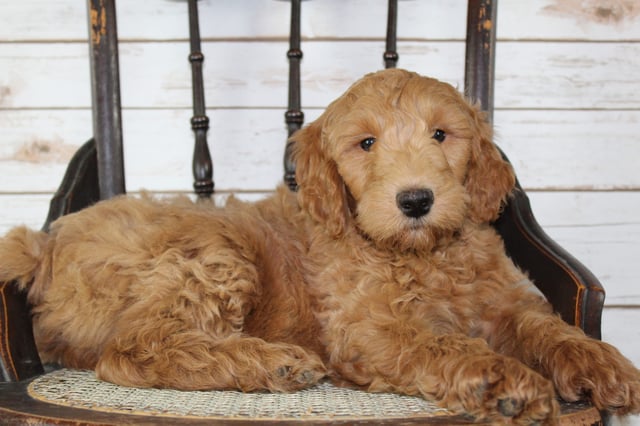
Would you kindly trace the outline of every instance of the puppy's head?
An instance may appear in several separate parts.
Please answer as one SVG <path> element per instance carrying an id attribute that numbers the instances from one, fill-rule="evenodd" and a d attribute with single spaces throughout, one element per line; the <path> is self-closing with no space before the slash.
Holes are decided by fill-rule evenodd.
<path id="1" fill-rule="evenodd" d="M 340 236 L 349 226 L 354 226 L 374 242 L 404 249 L 423 249 L 432 247 L 439 237 L 455 232 L 467 220 L 482 224 L 496 219 L 503 201 L 514 186 L 515 180 L 511 167 L 502 157 L 491 141 L 491 129 L 478 109 L 470 104 L 450 85 L 406 71 L 395 69 L 369 74 L 349 88 L 346 93 L 331 104 L 320 118 L 293 135 L 299 203 L 314 219 L 322 223 L 335 236 Z"/>

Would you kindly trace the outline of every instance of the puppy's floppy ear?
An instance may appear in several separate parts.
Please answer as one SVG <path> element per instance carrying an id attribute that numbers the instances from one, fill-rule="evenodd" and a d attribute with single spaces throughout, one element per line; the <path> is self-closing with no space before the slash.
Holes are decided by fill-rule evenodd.
<path id="1" fill-rule="evenodd" d="M 333 237 L 341 235 L 345 231 L 349 215 L 346 188 L 338 171 L 337 166 L 325 151 L 327 144 L 322 141 L 322 128 L 325 120 L 324 115 L 317 120 L 293 134 L 291 138 L 293 145 L 293 159 L 296 165 L 296 179 L 298 186 L 298 200 L 302 208 L 315 220 L 324 224 Z"/>
<path id="2" fill-rule="evenodd" d="M 475 128 L 470 160 L 465 184 L 471 200 L 470 209 L 470 219 L 477 223 L 490 222 L 498 218 L 502 205 L 514 187 L 515 183 L 515 177 L 512 167 L 503 157 L 492 141 L 492 130 L 483 113 L 475 107 L 471 107 L 472 121 Z"/>

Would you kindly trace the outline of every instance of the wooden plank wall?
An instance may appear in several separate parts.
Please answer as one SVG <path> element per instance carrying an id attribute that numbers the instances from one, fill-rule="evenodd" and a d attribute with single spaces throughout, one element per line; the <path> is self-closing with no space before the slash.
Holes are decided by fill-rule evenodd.
<path id="1" fill-rule="evenodd" d="M 539 221 L 549 233 L 593 270 L 607 288 L 607 307 L 604 319 L 605 339 L 615 343 L 640 365 L 640 289 L 633 271 L 640 256 L 640 175 L 637 164 L 640 158 L 640 5 L 634 0 L 504 0 L 499 3 L 495 114 L 497 142 L 507 152 L 532 200 Z M 83 1 L 2 0 L 0 10 L 0 234 L 21 222 L 38 228 L 45 217 L 49 198 L 61 179 L 67 161 L 77 147 L 91 136 L 87 12 Z M 203 0 L 199 2 L 207 105 L 211 120 L 210 145 L 214 157 L 216 187 L 221 195 L 235 191 L 251 195 L 268 193 L 282 178 L 281 159 L 286 135 L 283 120 L 286 96 L 289 2 L 269 0 Z M 153 2 L 121 0 L 118 4 L 127 190 L 133 192 L 143 189 L 164 193 L 191 191 L 190 161 L 193 138 L 189 125 L 191 95 L 186 2 L 162 0 Z M 383 0 L 314 0 L 303 3 L 303 104 L 308 122 L 360 75 L 382 68 L 387 3 Z M 443 79 L 462 88 L 466 1 L 411 0 L 399 2 L 399 66 Z"/>

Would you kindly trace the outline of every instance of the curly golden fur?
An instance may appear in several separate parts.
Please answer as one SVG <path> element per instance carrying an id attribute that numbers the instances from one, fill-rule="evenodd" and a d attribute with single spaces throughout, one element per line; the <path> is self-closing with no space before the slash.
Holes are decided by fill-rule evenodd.
<path id="1" fill-rule="evenodd" d="M 311 386 L 327 375 L 339 384 L 420 396 L 478 418 L 522 424 L 553 423 L 558 411 L 556 394 L 569 401 L 588 396 L 598 408 L 620 413 L 640 412 L 640 372 L 612 346 L 586 337 L 580 330 L 564 323 L 505 254 L 501 239 L 490 225 L 514 186 L 514 173 L 493 145 L 491 131 L 482 114 L 449 85 L 402 70 L 389 70 L 367 75 L 331 104 L 321 117 L 294 135 L 299 190 L 296 194 L 280 187 L 271 198 L 252 204 L 231 199 L 224 208 L 131 197 L 115 198 L 57 220 L 48 235 L 17 227 L 0 242 L 0 280 L 17 279 L 33 306 L 35 336 L 42 358 L 72 367 L 95 369 L 100 378 L 123 385 L 188 389 L 225 389 L 289 391 Z"/>

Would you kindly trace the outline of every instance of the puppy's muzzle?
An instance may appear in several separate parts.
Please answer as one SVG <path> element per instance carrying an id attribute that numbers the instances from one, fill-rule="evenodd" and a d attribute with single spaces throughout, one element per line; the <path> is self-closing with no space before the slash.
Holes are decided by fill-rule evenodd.
<path id="1" fill-rule="evenodd" d="M 413 189 L 399 192 L 396 197 L 396 202 L 398 207 L 405 216 L 412 218 L 419 218 L 427 214 L 430 210 L 434 202 L 434 196 L 432 191 L 428 189 Z"/>

